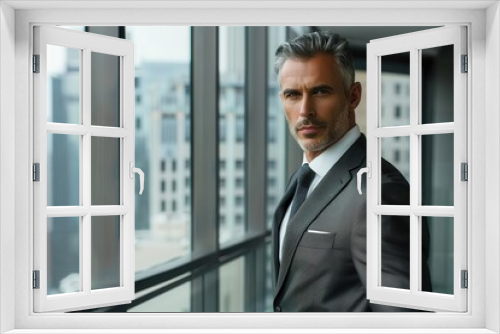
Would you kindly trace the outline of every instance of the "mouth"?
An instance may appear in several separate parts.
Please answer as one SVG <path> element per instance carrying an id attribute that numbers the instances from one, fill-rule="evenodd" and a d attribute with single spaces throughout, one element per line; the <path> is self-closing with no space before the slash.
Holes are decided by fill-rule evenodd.
<path id="1" fill-rule="evenodd" d="M 306 126 L 302 126 L 298 128 L 297 127 L 297 132 L 300 133 L 301 133 L 306 136 L 314 135 L 314 134 L 318 133 L 321 129 L 321 127 L 320 126 L 312 125 L 308 125 Z"/>

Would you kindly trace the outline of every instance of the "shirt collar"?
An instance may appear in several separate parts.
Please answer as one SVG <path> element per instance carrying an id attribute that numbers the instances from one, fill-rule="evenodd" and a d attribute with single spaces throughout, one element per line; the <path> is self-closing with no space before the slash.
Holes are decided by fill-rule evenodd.
<path id="1" fill-rule="evenodd" d="M 339 141 L 332 145 L 323 152 L 309 163 L 309 167 L 318 175 L 323 178 L 327 173 L 344 154 L 350 147 L 354 144 L 361 134 L 360 130 L 358 125 L 356 125 L 348 131 Z M 308 162 L 304 153 L 303 158 L 303 164 Z"/>

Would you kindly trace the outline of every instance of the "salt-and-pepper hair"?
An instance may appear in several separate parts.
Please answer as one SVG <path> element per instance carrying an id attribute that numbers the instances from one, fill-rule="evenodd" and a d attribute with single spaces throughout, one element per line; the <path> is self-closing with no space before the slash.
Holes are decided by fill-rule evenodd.
<path id="1" fill-rule="evenodd" d="M 286 60 L 291 59 L 299 59 L 310 58 L 320 53 L 330 54 L 336 60 L 342 74 L 344 86 L 346 94 L 349 94 L 350 89 L 355 80 L 354 63 L 349 44 L 347 40 L 339 35 L 330 31 L 321 31 L 302 35 L 288 42 L 281 44 L 277 49 L 275 53 L 275 60 L 274 69 L 279 78 L 280 72 Z"/>

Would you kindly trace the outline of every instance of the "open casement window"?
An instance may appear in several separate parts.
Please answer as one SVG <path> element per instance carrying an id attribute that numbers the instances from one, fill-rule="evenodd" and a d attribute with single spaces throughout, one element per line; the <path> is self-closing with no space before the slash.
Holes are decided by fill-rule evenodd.
<path id="1" fill-rule="evenodd" d="M 367 164 L 370 171 L 367 180 L 367 245 L 368 259 L 367 295 L 370 302 L 433 311 L 456 311 L 463 312 L 467 310 L 467 291 L 465 287 L 467 270 L 467 184 L 466 180 L 467 156 L 466 121 L 467 99 L 466 27 L 453 26 L 433 29 L 371 41 L 367 49 L 368 98 L 367 141 Z M 382 159 L 386 160 L 399 169 L 410 185 L 409 201 L 400 205 L 384 205 L 384 198 L 390 198 L 390 191 L 382 186 Z M 391 279 L 383 279 L 398 270 L 384 265 L 384 259 L 405 255 L 410 279 L 407 287 L 391 286 Z M 397 254 L 382 240 L 398 230 L 409 232 L 408 248 Z M 401 216 L 400 224 L 406 224 L 390 231 L 384 222 L 384 216 Z"/>
<path id="2" fill-rule="evenodd" d="M 134 96 L 134 73 L 133 44 L 125 40 L 59 28 L 42 26 L 34 28 L 34 62 L 33 67 L 34 97 L 34 272 L 34 312 L 68 311 L 129 302 L 134 298 L 134 170 Z"/>

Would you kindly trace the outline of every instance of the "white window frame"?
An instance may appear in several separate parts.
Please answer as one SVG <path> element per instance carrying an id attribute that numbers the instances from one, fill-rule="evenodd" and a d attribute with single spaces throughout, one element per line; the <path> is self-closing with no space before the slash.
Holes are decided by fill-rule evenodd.
<path id="1" fill-rule="evenodd" d="M 367 163 L 371 169 L 371 177 L 367 179 L 367 298 L 372 302 L 397 306 L 403 305 L 431 311 L 451 311 L 464 312 L 467 308 L 467 290 L 461 287 L 461 270 L 467 270 L 467 249 L 459 246 L 467 244 L 466 230 L 467 198 L 467 182 L 461 180 L 461 163 L 467 163 L 466 117 L 467 113 L 467 73 L 462 73 L 461 56 L 467 54 L 466 27 L 457 25 L 433 29 L 374 40 L 367 45 L 367 87 L 378 87 L 379 91 L 372 89 L 368 91 L 367 104 Z M 448 295 L 421 291 L 422 267 L 421 220 L 423 216 L 436 217 L 453 217 L 454 246 L 453 253 L 453 294 Z M 422 124 L 422 74 L 421 50 L 452 44 L 454 53 L 453 64 L 454 92 L 453 107 L 454 117 L 452 122 L 427 124 Z M 421 136 L 436 134 L 454 134 L 453 144 L 454 158 L 453 165 L 454 205 L 448 206 L 421 205 L 422 191 L 422 145 Z M 383 287 L 381 283 L 382 266 L 381 261 L 381 219 L 383 215 L 400 215 L 409 217 L 410 229 L 410 285 L 408 290 Z M 410 57 L 410 97 L 409 124 L 398 126 L 382 126 L 381 121 L 381 94 L 382 56 L 408 52 Z M 405 136 L 409 137 L 410 162 L 410 204 L 398 206 L 382 204 L 381 176 L 382 138 L 398 137 Z"/>
<path id="2" fill-rule="evenodd" d="M 34 312 L 69 311 L 118 304 L 128 303 L 134 299 L 135 283 L 135 226 L 134 222 L 135 208 L 134 179 L 130 177 L 129 171 L 132 167 L 135 159 L 134 74 L 134 46 L 130 41 L 105 36 L 49 26 L 35 26 L 34 31 L 34 54 L 39 55 L 39 73 L 33 74 L 34 86 L 34 162 L 40 165 L 39 180 L 33 184 L 34 200 L 34 269 L 39 271 L 39 288 L 34 290 Z M 47 59 L 47 45 L 54 45 L 79 50 L 80 59 L 79 76 L 79 124 L 71 124 L 47 122 L 47 67 L 50 60 Z M 48 270 L 47 246 L 48 217 L 79 217 L 79 292 L 47 295 Z M 48 175 L 47 170 L 47 133 L 70 135 L 79 135 L 79 206 L 47 206 Z M 91 125 L 91 58 L 92 52 L 120 57 L 119 81 L 120 79 L 119 116 L 120 123 L 118 127 L 101 126 Z M 119 235 L 120 255 L 119 259 L 120 277 L 119 286 L 105 289 L 91 289 L 92 245 L 91 240 L 92 216 L 120 216 Z M 92 205 L 91 190 L 91 142 L 93 137 L 119 139 L 120 171 L 119 186 L 121 205 Z"/>
<path id="3" fill-rule="evenodd" d="M 0 259 L 1 281 L 0 325 L 3 332 L 13 330 L 17 333 L 41 333 L 43 329 L 64 329 L 59 332 L 67 333 L 79 328 L 88 328 L 88 332 L 103 333 L 115 329 L 147 328 L 165 328 L 164 333 L 180 332 L 175 328 L 199 328 L 192 331 L 201 333 L 205 329 L 224 329 L 228 332 L 235 332 L 237 328 L 253 328 L 253 332 L 277 332 L 284 327 L 301 328 L 298 332 L 327 332 L 321 329 L 336 328 L 329 331 L 339 333 L 349 328 L 351 333 L 372 333 L 379 332 L 416 333 L 443 332 L 492 333 L 500 331 L 500 288 L 498 284 L 500 273 L 499 253 L 500 179 L 498 168 L 500 161 L 499 109 L 500 71 L 500 12 L 497 1 L 429 2 L 371 2 L 367 10 L 365 2 L 338 1 L 329 3 L 321 2 L 241 2 L 227 3 L 224 10 L 214 1 L 193 4 L 189 2 L 139 3 L 127 2 L 120 5 L 145 8 L 149 6 L 164 7 L 141 11 L 134 9 L 102 10 L 107 6 L 113 9 L 113 2 L 27 2 L 7 1 L 0 4 L 1 81 L 0 144 L 0 176 L 3 183 L 0 191 L 1 237 Z M 472 239 L 468 246 L 470 275 L 468 292 L 469 312 L 462 314 L 447 313 L 433 314 L 260 314 L 126 314 L 34 314 L 30 289 L 32 242 L 32 185 L 29 179 L 31 168 L 32 105 L 29 98 L 32 94 L 30 74 L 31 32 L 33 24 L 102 25 L 104 20 L 109 25 L 157 24 L 252 25 L 389 25 L 427 25 L 460 24 L 469 26 L 470 55 L 469 100 L 468 132 L 472 134 L 468 146 L 471 153 L 469 171 L 469 220 L 474 227 L 467 230 Z M 74 6 L 64 10 L 60 6 Z M 145 329 L 135 331 L 145 333 Z"/>

